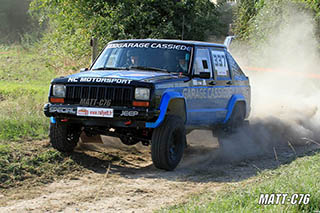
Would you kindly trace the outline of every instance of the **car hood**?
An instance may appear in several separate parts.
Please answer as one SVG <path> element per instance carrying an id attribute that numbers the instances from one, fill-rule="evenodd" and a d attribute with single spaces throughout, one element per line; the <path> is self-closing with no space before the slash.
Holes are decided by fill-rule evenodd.
<path id="1" fill-rule="evenodd" d="M 69 78 L 80 78 L 84 77 L 89 78 L 110 78 L 125 79 L 139 81 L 143 81 L 150 82 L 162 79 L 178 78 L 176 74 L 165 73 L 163 72 L 146 71 L 128 70 L 120 70 L 122 71 L 116 70 L 118 71 L 89 71 L 78 73 L 77 73 L 66 77 Z"/>

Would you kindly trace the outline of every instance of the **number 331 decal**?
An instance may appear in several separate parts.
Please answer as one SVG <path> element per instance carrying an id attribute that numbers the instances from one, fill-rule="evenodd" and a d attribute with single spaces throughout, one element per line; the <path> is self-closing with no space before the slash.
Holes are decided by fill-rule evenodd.
<path id="1" fill-rule="evenodd" d="M 228 74 L 228 68 L 225 53 L 221 51 L 214 51 L 213 49 L 212 53 L 214 65 L 218 75 L 227 76 Z"/>

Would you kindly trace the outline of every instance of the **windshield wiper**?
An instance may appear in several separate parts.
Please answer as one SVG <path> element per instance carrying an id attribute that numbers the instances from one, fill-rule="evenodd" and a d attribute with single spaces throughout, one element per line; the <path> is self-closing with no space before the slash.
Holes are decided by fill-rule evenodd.
<path id="1" fill-rule="evenodd" d="M 154 67 L 137 66 L 131 66 L 128 68 L 132 69 L 145 70 L 159 71 L 162 72 L 170 73 L 168 70 Z"/>
<path id="2" fill-rule="evenodd" d="M 129 68 L 125 67 L 101 67 L 97 68 L 91 70 L 97 71 L 95 70 L 129 70 Z"/>

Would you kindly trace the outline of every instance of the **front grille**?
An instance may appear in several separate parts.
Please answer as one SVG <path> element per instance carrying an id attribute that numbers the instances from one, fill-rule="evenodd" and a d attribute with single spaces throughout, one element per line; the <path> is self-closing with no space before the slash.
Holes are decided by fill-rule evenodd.
<path id="1" fill-rule="evenodd" d="M 121 87 L 107 86 L 75 85 L 67 85 L 66 88 L 66 96 L 65 103 L 70 104 L 80 104 L 81 99 L 88 99 L 92 100 L 93 99 L 97 99 L 97 103 L 98 102 L 103 99 L 106 100 L 111 100 L 111 106 L 130 106 L 132 105 L 133 95 L 133 88 L 129 87 Z"/>

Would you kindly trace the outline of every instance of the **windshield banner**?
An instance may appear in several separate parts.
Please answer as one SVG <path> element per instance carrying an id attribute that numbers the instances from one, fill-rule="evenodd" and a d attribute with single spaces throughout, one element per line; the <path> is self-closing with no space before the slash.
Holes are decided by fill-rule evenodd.
<path id="1" fill-rule="evenodd" d="M 176 50 L 189 51 L 189 52 L 191 51 L 191 47 L 189 46 L 178 44 L 159 43 L 142 43 L 139 42 L 135 43 L 115 43 L 109 44 L 108 43 L 107 48 L 144 48 L 161 49 Z"/>

